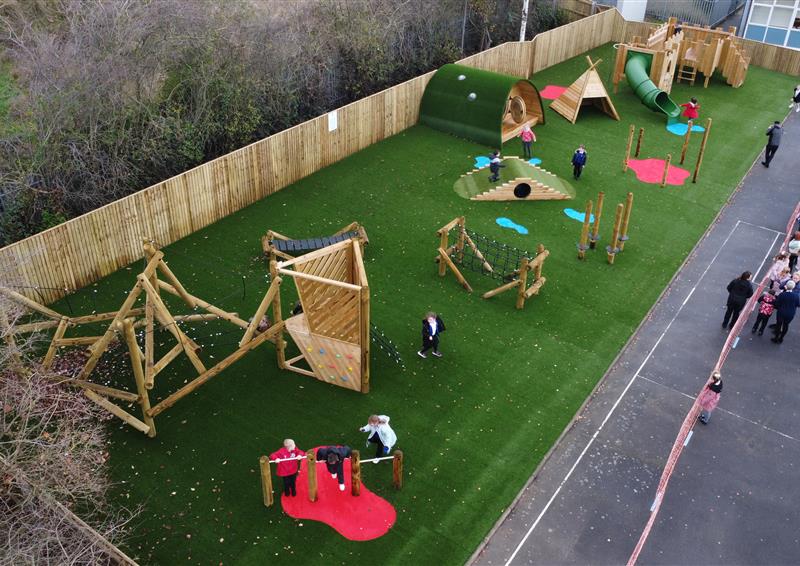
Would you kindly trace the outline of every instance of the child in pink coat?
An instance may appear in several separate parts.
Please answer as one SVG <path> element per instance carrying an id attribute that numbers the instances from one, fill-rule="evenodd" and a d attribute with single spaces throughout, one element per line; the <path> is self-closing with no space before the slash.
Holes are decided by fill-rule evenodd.
<path id="1" fill-rule="evenodd" d="M 681 104 L 680 106 L 685 108 L 682 116 L 690 120 L 695 120 L 700 116 L 698 111 L 700 106 L 698 103 L 696 98 L 692 97 L 688 103 Z"/>
<path id="2" fill-rule="evenodd" d="M 536 142 L 536 137 L 530 126 L 526 124 L 519 135 L 522 141 L 524 158 L 529 160 L 532 156 L 532 142 Z"/>
<path id="3" fill-rule="evenodd" d="M 717 406 L 722 388 L 721 374 L 716 370 L 711 376 L 711 380 L 704 389 L 699 398 L 699 403 L 701 410 L 698 419 L 704 424 L 708 424 L 711 413 Z"/>
<path id="4" fill-rule="evenodd" d="M 293 497 L 297 495 L 296 488 L 296 479 L 300 469 L 300 460 L 294 458 L 305 456 L 305 452 L 296 447 L 295 442 L 291 439 L 285 439 L 281 449 L 269 455 L 270 460 L 277 461 L 277 475 L 283 478 L 284 488 L 284 495 Z"/>

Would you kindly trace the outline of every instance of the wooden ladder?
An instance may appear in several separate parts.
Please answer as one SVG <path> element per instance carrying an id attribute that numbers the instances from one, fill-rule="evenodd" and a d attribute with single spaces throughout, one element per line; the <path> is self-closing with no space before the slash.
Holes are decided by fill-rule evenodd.
<path id="1" fill-rule="evenodd" d="M 694 85 L 697 73 L 696 69 L 693 65 L 689 65 L 684 64 L 680 68 L 678 72 L 677 82 L 681 82 L 682 79 L 688 81 L 690 85 Z"/>

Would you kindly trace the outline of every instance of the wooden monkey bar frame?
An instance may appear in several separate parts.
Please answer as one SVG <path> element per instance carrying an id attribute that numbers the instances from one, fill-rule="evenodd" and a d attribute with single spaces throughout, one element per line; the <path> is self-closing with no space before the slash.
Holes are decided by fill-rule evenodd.
<path id="1" fill-rule="evenodd" d="M 452 271 L 457 280 L 468 292 L 473 292 L 472 288 L 456 265 L 463 260 L 465 246 L 469 246 L 477 258 L 483 262 L 483 268 L 488 272 L 493 273 L 494 269 L 485 258 L 467 232 L 465 226 L 465 217 L 461 216 L 452 220 L 437 231 L 440 241 L 436 258 L 439 276 L 444 278 L 448 268 Z M 540 243 L 537 247 L 537 255 L 532 259 L 523 257 L 518 268 L 511 275 L 515 279 L 481 295 L 485 300 L 512 289 L 517 289 L 516 309 L 524 308 L 525 301 L 533 296 L 538 294 L 546 282 L 546 278 L 542 274 L 543 264 L 550 252 Z M 450 244 L 450 232 L 455 229 L 459 230 L 455 244 Z M 527 287 L 528 274 L 533 271 L 533 283 Z"/>

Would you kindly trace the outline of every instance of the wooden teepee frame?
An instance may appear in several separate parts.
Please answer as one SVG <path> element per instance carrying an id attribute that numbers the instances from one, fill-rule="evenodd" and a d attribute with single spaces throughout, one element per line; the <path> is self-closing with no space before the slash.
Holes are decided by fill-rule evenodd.
<path id="1" fill-rule="evenodd" d="M 0 287 L 0 293 L 27 308 L 45 316 L 48 320 L 15 326 L 13 330 L 15 335 L 57 328 L 42 362 L 43 367 L 50 367 L 58 350 L 70 346 L 87 346 L 90 355 L 77 377 L 64 380 L 67 384 L 83 389 L 86 396 L 98 405 L 136 429 L 153 438 L 156 434 L 154 418 L 211 379 L 252 350 L 267 341 L 276 342 L 280 364 L 284 346 L 282 335 L 285 323 L 280 316 L 280 277 L 273 277 L 256 313 L 249 322 L 232 313 L 219 308 L 189 293 L 163 260 L 164 254 L 147 241 L 143 244 L 147 264 L 118 311 L 75 317 L 67 317 L 8 288 Z M 200 347 L 182 331 L 180 324 L 215 319 L 225 320 L 241 328 L 244 332 L 237 349 L 212 367 L 207 367 L 199 357 Z M 93 383 L 90 378 L 102 355 L 115 340 L 126 344 L 131 362 L 136 392 Z M 151 405 L 148 392 L 153 388 L 155 377 L 180 355 L 186 355 L 197 373 L 196 377 L 155 405 Z M 170 332 L 175 340 L 175 346 L 156 361 L 153 335 L 157 326 Z M 104 333 L 99 336 L 64 337 L 67 329 L 104 321 L 110 321 Z M 180 297 L 189 308 L 207 312 L 178 315 L 172 315 L 161 297 L 161 291 Z M 109 399 L 115 399 L 140 405 L 142 416 L 138 418 Z M 262 332 L 257 329 L 269 306 L 273 306 L 273 324 Z M 135 328 L 145 328 L 143 349 L 137 340 Z"/>
<path id="2" fill-rule="evenodd" d="M 602 59 L 592 62 L 590 57 L 586 55 L 589 67 L 579 78 L 570 85 L 564 93 L 551 103 L 550 109 L 555 111 L 574 124 L 576 121 L 582 105 L 586 102 L 592 103 L 619 122 L 620 118 L 606 89 L 596 69 Z"/>

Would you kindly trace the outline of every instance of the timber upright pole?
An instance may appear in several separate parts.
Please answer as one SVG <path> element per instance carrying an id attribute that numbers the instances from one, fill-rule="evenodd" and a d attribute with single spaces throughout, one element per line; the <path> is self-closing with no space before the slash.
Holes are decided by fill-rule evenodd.
<path id="1" fill-rule="evenodd" d="M 585 252 L 588 247 L 588 238 L 592 208 L 593 204 L 592 200 L 587 200 L 586 203 L 583 223 L 578 248 L 578 259 L 581 260 L 585 259 Z"/>
<path id="2" fill-rule="evenodd" d="M 667 157 L 665 161 L 665 165 L 660 186 L 661 187 L 665 187 L 667 183 L 669 169 L 671 162 L 671 154 L 667 154 Z"/>
<path id="3" fill-rule="evenodd" d="M 619 250 L 621 253 L 624 249 L 624 245 L 628 238 L 627 234 L 628 234 L 629 223 L 632 209 L 633 199 L 633 193 L 629 192 L 626 200 L 621 229 L 619 237 Z"/>
<path id="4" fill-rule="evenodd" d="M 611 241 L 607 248 L 607 258 L 609 264 L 613 265 L 615 257 L 619 250 L 618 245 L 619 234 L 621 223 L 624 205 L 621 203 L 617 205 L 613 230 Z"/>
<path id="5" fill-rule="evenodd" d="M 635 131 L 635 125 L 631 124 L 630 126 L 628 140 L 627 142 L 625 156 L 623 164 L 623 173 L 627 172 L 628 168 L 628 162 L 630 158 L 630 154 L 632 146 L 633 139 Z"/>
<path id="6" fill-rule="evenodd" d="M 684 139 L 681 151 L 680 164 L 684 164 L 685 157 L 688 147 L 692 131 L 693 124 L 693 120 L 689 120 L 687 126 L 687 130 L 684 136 Z"/>
<path id="7" fill-rule="evenodd" d="M 520 265 L 520 269 L 518 283 L 518 291 L 516 303 L 516 308 L 521 309 L 524 307 L 526 286 L 530 260 L 527 258 L 522 258 Z"/>
<path id="8" fill-rule="evenodd" d="M 279 369 L 286 369 L 285 352 L 286 343 L 283 338 L 283 329 L 281 329 L 275 338 L 277 360 Z M 280 288 L 275 295 L 272 303 L 273 325 L 282 322 L 281 302 L 280 293 Z M 277 261 L 273 258 L 270 262 L 270 270 L 271 282 L 281 278 L 278 275 Z"/>
<path id="9" fill-rule="evenodd" d="M 599 238 L 599 231 L 600 221 L 602 214 L 603 205 L 604 197 L 604 192 L 600 191 L 598 194 L 597 204 L 595 214 L 595 219 L 592 230 L 592 234 L 590 239 L 589 246 L 590 249 L 596 249 L 596 244 Z"/>
<path id="10" fill-rule="evenodd" d="M 130 359 L 139 397 L 139 401 L 143 415 L 142 420 L 149 428 L 147 435 L 152 438 L 156 436 L 156 431 L 153 417 L 148 414 L 151 408 L 147 387 L 146 389 L 145 376 L 143 368 L 143 362 L 136 338 L 134 328 L 134 319 L 130 318 L 126 318 L 122 323 L 123 334 L 128 347 Z"/>
<path id="11" fill-rule="evenodd" d="M 308 450 L 306 457 L 308 488 L 308 493 L 309 501 L 314 502 L 317 500 L 317 493 L 316 454 L 313 450 Z"/>
<path id="12" fill-rule="evenodd" d="M 712 123 L 712 119 L 708 118 L 706 122 L 706 128 L 702 140 L 696 164 L 694 171 L 692 182 L 695 183 L 697 179 L 702 162 L 707 141 L 710 131 Z"/>
<path id="13" fill-rule="evenodd" d="M 394 456 L 393 463 L 393 486 L 398 490 L 402 489 L 403 485 L 403 452 L 399 450 L 395 450 L 393 456 Z"/>
<path id="14" fill-rule="evenodd" d="M 634 157 L 639 157 L 640 151 L 644 136 L 644 131 L 645 133 L 644 127 L 640 127 L 639 132 Z"/>
<path id="15" fill-rule="evenodd" d="M 261 477 L 261 481 L 264 505 L 267 507 L 272 506 L 274 502 L 273 496 L 272 481 L 269 460 L 267 456 L 261 456 L 259 460 Z"/>
<path id="16" fill-rule="evenodd" d="M 352 450 L 351 457 L 351 496 L 359 496 L 361 488 L 361 471 L 360 452 L 357 450 Z"/>

